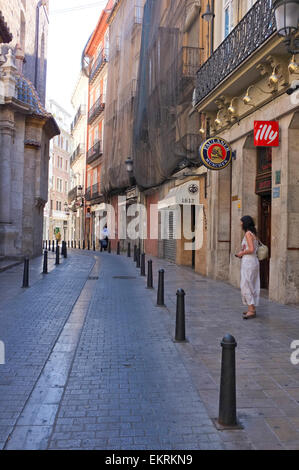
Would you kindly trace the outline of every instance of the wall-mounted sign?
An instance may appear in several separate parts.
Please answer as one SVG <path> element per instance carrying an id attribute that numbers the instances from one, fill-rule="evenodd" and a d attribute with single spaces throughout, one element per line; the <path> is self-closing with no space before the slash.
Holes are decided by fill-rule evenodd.
<path id="1" fill-rule="evenodd" d="M 256 181 L 256 194 L 270 193 L 271 195 L 272 185 L 272 175 L 270 174 L 271 175 L 267 175 L 260 177 L 258 177 Z"/>
<path id="2" fill-rule="evenodd" d="M 196 184 L 190 184 L 190 186 L 188 188 L 189 193 L 192 194 L 197 194 L 199 191 L 199 186 Z"/>
<path id="3" fill-rule="evenodd" d="M 277 184 L 277 185 L 281 184 L 281 170 L 277 171 L 275 173 L 275 184 Z"/>
<path id="4" fill-rule="evenodd" d="M 227 167 L 231 163 L 232 159 L 232 150 L 228 142 L 221 138 L 211 138 L 204 142 L 200 148 L 200 156 L 201 160 L 205 167 L 211 170 L 221 170 Z"/>
<path id="5" fill-rule="evenodd" d="M 257 147 L 261 146 L 262 147 L 279 147 L 279 123 L 276 121 L 254 121 L 254 145 Z"/>
<path id="6" fill-rule="evenodd" d="M 277 187 L 273 188 L 273 199 L 277 199 L 280 198 L 281 194 L 281 190 L 280 187 Z"/>

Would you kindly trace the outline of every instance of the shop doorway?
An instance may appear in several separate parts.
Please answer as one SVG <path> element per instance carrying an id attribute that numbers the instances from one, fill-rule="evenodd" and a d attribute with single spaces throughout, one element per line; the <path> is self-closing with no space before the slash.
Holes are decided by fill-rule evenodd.
<path id="1" fill-rule="evenodd" d="M 196 216 L 195 205 L 192 205 L 191 208 L 191 232 L 194 233 L 195 233 L 196 225 Z M 195 236 L 194 236 L 192 240 L 193 245 L 192 252 L 192 269 L 195 270 L 195 261 L 196 257 L 195 242 L 196 241 Z"/>
<path id="2" fill-rule="evenodd" d="M 259 219 L 258 223 L 259 229 L 259 237 L 262 243 L 269 247 L 269 259 L 262 261 L 260 265 L 261 279 L 261 288 L 265 289 L 269 289 L 270 273 L 271 242 L 271 229 L 272 197 L 272 149 L 261 147 L 257 149 L 257 169 L 256 188 L 256 192 L 259 196 Z"/>
<path id="3" fill-rule="evenodd" d="M 270 194 L 261 196 L 260 199 L 260 221 L 259 225 L 260 239 L 262 243 L 269 247 L 270 253 L 269 259 L 271 254 L 271 192 Z M 270 262 L 268 258 L 260 263 L 261 279 L 261 288 L 265 289 L 269 289 L 269 284 Z"/>

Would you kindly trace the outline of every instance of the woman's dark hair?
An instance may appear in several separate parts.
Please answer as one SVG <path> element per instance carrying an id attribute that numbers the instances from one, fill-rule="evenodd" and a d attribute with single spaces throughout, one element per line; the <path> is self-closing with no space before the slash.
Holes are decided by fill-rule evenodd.
<path id="1" fill-rule="evenodd" d="M 241 218 L 241 221 L 243 225 L 243 228 L 245 232 L 249 231 L 257 235 L 257 232 L 254 221 L 251 216 L 245 216 Z"/>

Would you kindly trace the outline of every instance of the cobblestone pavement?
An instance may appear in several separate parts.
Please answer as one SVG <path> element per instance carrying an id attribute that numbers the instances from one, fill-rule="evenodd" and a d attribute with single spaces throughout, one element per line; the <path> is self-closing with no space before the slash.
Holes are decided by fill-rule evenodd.
<path id="1" fill-rule="evenodd" d="M 20 292 L 19 283 L 11 281 L 10 295 L 0 302 L 0 339 L 6 343 L 6 366 L 0 366 L 0 448 L 13 449 L 234 449 L 299 449 L 299 366 L 293 366 L 290 361 L 292 340 L 299 339 L 299 310 L 262 300 L 258 318 L 249 322 L 243 322 L 239 290 L 223 283 L 205 279 L 190 270 L 153 258 L 155 284 L 159 267 L 165 269 L 166 309 L 156 308 L 156 290 L 145 290 L 146 284 L 132 260 L 121 256 L 71 250 L 68 260 L 43 279 L 33 277 L 31 289 Z M 238 340 L 237 367 L 238 415 L 244 430 L 218 432 L 212 422 L 218 412 L 221 349 L 220 341 L 228 331 Z M 173 343 L 177 287 L 186 290 L 187 344 Z M 4 285 L 10 275 L 8 271 L 0 274 L 0 286 Z"/>

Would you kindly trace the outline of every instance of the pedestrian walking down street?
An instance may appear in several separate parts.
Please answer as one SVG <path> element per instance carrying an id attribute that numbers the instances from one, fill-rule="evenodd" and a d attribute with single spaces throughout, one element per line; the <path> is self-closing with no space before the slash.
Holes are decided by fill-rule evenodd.
<path id="1" fill-rule="evenodd" d="M 242 251 L 236 255 L 236 256 L 242 260 L 241 269 L 241 292 L 243 304 L 248 306 L 248 311 L 243 314 L 244 320 L 252 319 L 256 317 L 256 307 L 259 306 L 260 292 L 260 267 L 257 253 L 259 246 L 259 242 L 257 236 L 257 231 L 252 217 L 248 216 L 244 216 L 241 220 L 242 227 L 245 232 L 245 236 L 242 242 Z"/>
<path id="2" fill-rule="evenodd" d="M 100 242 L 101 246 L 101 253 L 103 250 L 107 251 L 109 242 L 109 231 L 106 224 L 102 231 L 101 232 L 101 238 Z"/>

